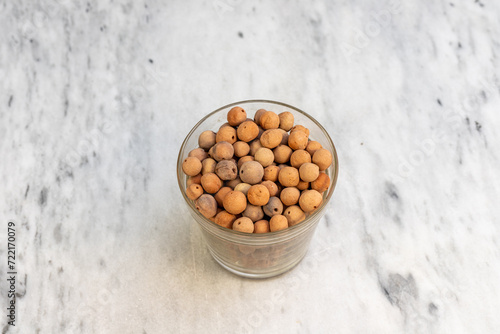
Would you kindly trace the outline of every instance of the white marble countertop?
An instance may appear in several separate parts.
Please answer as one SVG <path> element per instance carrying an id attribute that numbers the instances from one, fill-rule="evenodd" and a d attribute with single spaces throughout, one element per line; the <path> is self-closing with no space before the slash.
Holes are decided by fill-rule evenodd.
<path id="1" fill-rule="evenodd" d="M 500 125 L 499 102 L 500 4 L 492 1 L 357 1 L 272 2 L 232 0 L 186 1 L 116 1 L 111 4 L 95 1 L 43 0 L 36 3 L 27 0 L 0 2 L 0 153 L 2 157 L 0 186 L 2 309 L 7 308 L 7 221 L 16 223 L 17 315 L 15 328 L 1 315 L 1 333 L 499 333 L 500 329 L 500 209 Z M 224 104 L 252 98 L 272 99 L 294 105 L 313 115 L 330 133 L 339 151 L 340 173 L 337 188 L 304 261 L 287 275 L 265 280 L 244 279 L 225 271 L 211 258 L 179 192 L 175 172 L 177 153 L 183 139 L 199 118 Z M 269 299 L 274 291 L 283 291 L 281 299 Z"/>

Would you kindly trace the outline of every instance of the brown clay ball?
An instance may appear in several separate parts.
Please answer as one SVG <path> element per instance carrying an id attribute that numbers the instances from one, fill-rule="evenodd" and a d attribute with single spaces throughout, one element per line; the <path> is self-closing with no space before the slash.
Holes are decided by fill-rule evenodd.
<path id="1" fill-rule="evenodd" d="M 300 179 L 299 177 L 299 173 L 297 169 L 293 167 L 288 166 L 286 167 L 285 167 L 280 170 L 278 178 L 281 185 L 285 187 L 294 187 L 298 185 Z"/>
<path id="2" fill-rule="evenodd" d="M 318 178 L 319 174 L 319 168 L 316 164 L 308 162 L 301 165 L 299 169 L 299 173 L 301 180 L 305 181 L 306 182 L 312 182 Z"/>
<path id="3" fill-rule="evenodd" d="M 322 196 L 318 191 L 314 190 L 305 190 L 301 195 L 299 199 L 299 204 L 302 210 L 307 213 L 311 212 L 315 210 L 321 205 L 323 198 Z"/>
<path id="4" fill-rule="evenodd" d="M 212 159 L 213 157 L 216 161 L 227 160 L 228 160 L 232 158 L 234 154 L 234 150 L 233 145 L 228 142 L 224 141 L 216 143 L 211 150 L 212 152 Z"/>
<path id="5" fill-rule="evenodd" d="M 289 161 L 291 156 L 293 152 L 292 150 L 289 146 L 285 145 L 280 145 L 273 150 L 274 155 L 274 159 L 276 163 L 281 164 L 287 163 Z"/>
<path id="6" fill-rule="evenodd" d="M 291 206 L 286 209 L 283 215 L 287 218 L 289 226 L 293 226 L 305 220 L 306 216 L 305 214 L 299 206 L 295 205 Z"/>
<path id="7" fill-rule="evenodd" d="M 210 195 L 206 194 L 203 194 L 196 200 L 195 205 L 196 209 L 206 218 L 210 218 L 215 216 L 217 212 L 217 203 L 214 197 Z"/>
<path id="8" fill-rule="evenodd" d="M 254 233 L 266 233 L 270 232 L 270 228 L 269 223 L 267 220 L 259 220 L 254 223 Z"/>
<path id="9" fill-rule="evenodd" d="M 220 178 L 214 173 L 207 173 L 201 177 L 201 184 L 203 188 L 206 192 L 210 194 L 214 194 L 218 191 L 219 191 L 222 186 L 222 182 Z"/>
<path id="10" fill-rule="evenodd" d="M 234 190 L 242 192 L 246 197 L 248 193 L 248 192 L 252 185 L 250 185 L 250 184 L 242 182 L 235 186 Z"/>
<path id="11" fill-rule="evenodd" d="M 314 180 L 311 184 L 311 188 L 321 193 L 322 193 L 328 189 L 331 181 L 329 176 L 325 173 L 320 173 L 316 180 Z"/>
<path id="12" fill-rule="evenodd" d="M 282 134 L 282 139 L 280 145 L 288 145 L 288 141 L 289 133 L 282 129 L 279 129 Z"/>
<path id="13" fill-rule="evenodd" d="M 236 216 L 227 212 L 228 211 L 220 211 L 215 217 L 215 223 L 223 227 L 230 229 L 232 229 L 233 222 L 236 220 Z"/>
<path id="14" fill-rule="evenodd" d="M 254 225 L 251 219 L 250 219 L 246 217 L 242 217 L 240 218 L 239 218 L 234 221 L 232 229 L 236 231 L 238 231 L 248 233 L 253 233 L 254 229 Z"/>
<path id="15" fill-rule="evenodd" d="M 250 143 L 250 155 L 254 156 L 258 149 L 262 148 L 263 147 L 261 143 L 260 144 L 260 140 L 256 139 Z"/>
<path id="16" fill-rule="evenodd" d="M 237 126 L 243 122 L 247 119 L 247 115 L 245 110 L 242 108 L 237 106 L 235 107 L 234 107 L 229 111 L 227 115 L 227 119 L 228 123 L 232 126 Z"/>
<path id="17" fill-rule="evenodd" d="M 250 151 L 250 147 L 249 144 L 243 141 L 238 141 L 233 144 L 234 154 L 237 157 L 242 157 L 248 155 Z"/>
<path id="18" fill-rule="evenodd" d="M 285 206 L 290 206 L 294 205 L 298 202 L 300 195 L 300 191 L 295 187 L 287 187 L 282 190 L 280 194 L 280 198 L 282 202 Z"/>
<path id="19" fill-rule="evenodd" d="M 186 195 L 189 199 L 194 200 L 195 200 L 200 197 L 203 193 L 203 189 L 201 185 L 197 184 L 191 184 L 186 190 Z"/>
<path id="20" fill-rule="evenodd" d="M 189 152 L 188 157 L 195 157 L 199 159 L 199 160 L 203 162 L 204 159 L 208 158 L 208 153 L 204 150 L 201 148 L 195 148 Z"/>
<path id="21" fill-rule="evenodd" d="M 257 110 L 254 116 L 254 119 L 255 123 L 260 124 L 260 120 L 261 116 L 267 111 L 264 109 L 261 109 Z"/>
<path id="22" fill-rule="evenodd" d="M 268 189 L 264 185 L 258 184 L 252 186 L 251 187 L 248 191 L 247 196 L 248 200 L 252 205 L 261 206 L 267 204 L 269 200 L 270 196 Z"/>
<path id="23" fill-rule="evenodd" d="M 202 161 L 202 167 L 201 174 L 203 175 L 209 173 L 214 173 L 217 163 L 214 159 L 210 158 L 208 158 Z"/>
<path id="24" fill-rule="evenodd" d="M 308 141 L 308 136 L 302 131 L 295 131 L 291 133 L 290 134 L 288 138 L 288 145 L 294 150 L 305 149 L 307 145 Z"/>
<path id="25" fill-rule="evenodd" d="M 238 139 L 236 129 L 235 129 L 231 126 L 225 126 L 221 128 L 220 128 L 216 135 L 216 143 L 218 143 L 223 141 L 227 142 L 231 144 L 235 143 Z"/>
<path id="26" fill-rule="evenodd" d="M 302 164 L 311 162 L 311 157 L 309 153 L 305 150 L 300 149 L 293 152 L 290 158 L 290 163 L 292 167 L 299 168 Z"/>
<path id="27" fill-rule="evenodd" d="M 238 127 L 237 131 L 237 135 L 240 140 L 245 142 L 249 142 L 253 140 L 257 137 L 259 133 L 259 129 L 256 123 L 252 121 L 246 121 L 242 123 Z"/>
<path id="28" fill-rule="evenodd" d="M 238 177 L 237 177 L 233 180 L 226 181 L 225 185 L 230 188 L 233 189 L 240 183 L 241 183 L 241 179 Z"/>
<path id="29" fill-rule="evenodd" d="M 280 199 L 276 197 L 270 197 L 270 198 L 268 202 L 265 206 L 263 206 L 264 213 L 270 217 L 271 217 L 275 215 L 280 215 L 283 211 L 283 205 Z"/>
<path id="30" fill-rule="evenodd" d="M 322 146 L 319 142 L 315 141 L 309 141 L 306 147 L 306 150 L 312 157 L 316 151 L 322 148 Z"/>
<path id="31" fill-rule="evenodd" d="M 188 187 L 192 184 L 201 184 L 201 179 L 202 175 L 201 173 L 194 176 L 190 176 L 187 181 L 187 187 Z"/>
<path id="32" fill-rule="evenodd" d="M 259 162 L 253 161 L 248 161 L 243 164 L 240 169 L 239 174 L 241 180 L 246 183 L 253 184 L 251 185 L 256 184 L 261 182 L 264 174 L 264 170 L 262 166 Z"/>
<path id="33" fill-rule="evenodd" d="M 245 211 L 243 211 L 242 216 L 245 217 L 249 218 L 254 222 L 260 220 L 264 217 L 264 213 L 261 206 L 256 206 L 251 204 L 247 204 Z"/>
<path id="34" fill-rule="evenodd" d="M 272 216 L 269 222 L 270 227 L 270 231 L 273 232 L 283 230 L 287 228 L 288 228 L 288 222 L 285 216 L 281 215 L 276 215 Z"/>
<path id="35" fill-rule="evenodd" d="M 291 128 L 292 129 L 294 122 L 294 117 L 292 113 L 288 112 L 283 112 L 278 115 L 279 117 L 280 122 L 279 127 L 284 130 L 288 132 Z"/>
<path id="36" fill-rule="evenodd" d="M 215 169 L 215 172 L 220 179 L 223 180 L 227 181 L 228 180 L 232 180 L 236 178 L 238 174 L 237 166 L 235 162 L 231 160 L 223 160 L 219 162 L 218 162 Z"/>
<path id="37" fill-rule="evenodd" d="M 306 182 L 302 180 L 301 179 L 296 187 L 297 187 L 300 191 L 308 189 L 310 184 L 309 182 Z M 300 172 L 299 170 L 299 174 L 300 176 Z"/>
<path id="38" fill-rule="evenodd" d="M 276 166 L 272 165 L 267 167 L 264 170 L 264 175 L 263 180 L 268 181 L 277 182 L 280 169 L 278 166 Z"/>
<path id="39" fill-rule="evenodd" d="M 227 194 L 231 191 L 232 191 L 232 188 L 228 187 L 223 187 L 219 189 L 219 190 L 214 196 L 218 204 L 218 206 L 223 207 L 223 200 Z"/>
<path id="40" fill-rule="evenodd" d="M 247 204 L 246 196 L 241 192 L 239 191 L 231 191 L 224 197 L 223 202 L 223 206 L 226 211 L 232 214 L 239 214 L 243 212 L 246 208 Z"/>
<path id="41" fill-rule="evenodd" d="M 260 138 L 261 145 L 264 147 L 272 149 L 280 145 L 283 136 L 281 131 L 278 129 L 271 129 L 263 132 L 262 136 Z"/>
<path id="42" fill-rule="evenodd" d="M 271 197 L 273 196 L 277 196 L 278 192 L 278 188 L 275 182 L 268 180 L 264 181 L 260 183 L 265 186 L 268 190 Z"/>
<path id="43" fill-rule="evenodd" d="M 279 121 L 280 123 L 279 117 L 277 114 L 271 111 L 265 111 L 260 118 L 260 124 L 262 128 L 266 130 L 271 129 L 277 129 L 279 126 Z"/>
<path id="44" fill-rule="evenodd" d="M 267 167 L 271 165 L 274 161 L 274 155 L 272 151 L 268 148 L 262 147 L 255 153 L 254 160 L 260 163 L 263 167 Z"/>
<path id="45" fill-rule="evenodd" d="M 209 150 L 216 142 L 216 133 L 210 130 L 208 130 L 203 132 L 199 135 L 198 141 L 199 147 L 205 150 Z"/>
<path id="46" fill-rule="evenodd" d="M 303 131 L 309 138 L 310 133 L 309 129 L 308 129 L 302 125 L 297 125 L 291 128 L 293 129 L 290 130 L 290 134 L 291 133 L 295 131 Z"/>
<path id="47" fill-rule="evenodd" d="M 238 160 L 238 164 L 237 162 L 238 169 L 241 169 L 241 167 L 245 162 L 249 161 L 253 161 L 255 160 L 253 156 L 248 156 L 250 155 L 242 157 Z"/>
<path id="48" fill-rule="evenodd" d="M 327 150 L 322 148 L 318 150 L 314 153 L 312 161 L 317 165 L 318 165 L 319 169 L 322 171 L 326 170 L 332 163 L 332 154 Z"/>
<path id="49" fill-rule="evenodd" d="M 183 161 L 182 165 L 182 169 L 186 175 L 190 176 L 194 176 L 200 173 L 202 168 L 202 164 L 200 160 L 198 158 L 192 157 L 188 157 Z"/>

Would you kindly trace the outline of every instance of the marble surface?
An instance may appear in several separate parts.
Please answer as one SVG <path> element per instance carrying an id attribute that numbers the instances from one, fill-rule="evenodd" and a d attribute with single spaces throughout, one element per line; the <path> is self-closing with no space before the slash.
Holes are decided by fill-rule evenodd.
<path id="1" fill-rule="evenodd" d="M 500 133 L 499 94 L 500 4 L 492 1 L 356 1 L 271 2 L 231 0 L 187 1 L 119 1 L 21 0 L 0 2 L 0 155 L 0 210 L 3 226 L 0 235 L 1 308 L 7 307 L 6 221 L 17 223 L 17 324 L 12 328 L 2 315 L 0 325 L 4 333 L 500 333 L 500 210 Z M 287 275 L 265 280 L 244 279 L 225 271 L 212 259 L 180 196 L 174 168 L 180 143 L 196 121 L 209 112 L 231 102 L 254 98 L 272 99 L 294 105 L 313 115 L 330 133 L 338 149 L 341 169 L 337 188 L 304 261 Z"/>

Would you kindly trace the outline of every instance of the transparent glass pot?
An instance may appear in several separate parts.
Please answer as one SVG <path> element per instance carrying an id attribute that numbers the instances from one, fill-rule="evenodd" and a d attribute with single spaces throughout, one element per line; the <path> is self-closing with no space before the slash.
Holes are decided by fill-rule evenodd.
<path id="1" fill-rule="evenodd" d="M 197 123 L 189 133 L 182 144 L 178 157 L 177 166 L 177 176 L 180 190 L 188 206 L 191 215 L 198 224 L 206 241 L 209 250 L 214 259 L 226 269 L 238 275 L 254 278 L 263 278 L 275 276 L 288 271 L 300 262 L 306 253 L 315 229 L 326 208 L 335 188 L 338 175 L 338 158 L 333 142 L 324 128 L 312 117 L 299 109 L 283 103 L 266 100 L 248 100 L 230 104 L 213 111 Z M 247 111 L 248 117 L 252 117 L 257 110 L 262 108 L 277 113 L 288 111 L 293 113 L 295 120 L 295 124 L 303 125 L 310 130 L 310 139 L 318 141 L 325 148 L 332 152 L 333 158 L 333 164 L 326 171 L 331 180 L 328 190 L 324 192 L 323 202 L 320 207 L 300 223 L 284 230 L 262 234 L 249 234 L 228 229 L 220 226 L 206 218 L 197 211 L 193 202 L 185 195 L 187 177 L 182 171 L 182 161 L 187 157 L 190 150 L 198 147 L 198 137 L 203 131 L 210 130 L 217 131 L 220 126 L 227 121 L 227 113 L 233 106 L 239 106 Z"/>

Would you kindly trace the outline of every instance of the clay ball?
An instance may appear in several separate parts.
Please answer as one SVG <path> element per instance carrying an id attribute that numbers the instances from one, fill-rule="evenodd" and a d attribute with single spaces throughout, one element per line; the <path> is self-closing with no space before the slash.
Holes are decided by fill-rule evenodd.
<path id="1" fill-rule="evenodd" d="M 268 181 L 277 182 L 280 169 L 278 166 L 276 166 L 272 165 L 267 167 L 264 170 L 264 175 L 263 180 Z"/>
<path id="2" fill-rule="evenodd" d="M 303 131 L 307 136 L 308 138 L 310 134 L 310 133 L 309 129 L 308 129 L 302 125 L 297 125 L 291 128 L 290 133 L 297 131 Z"/>
<path id="3" fill-rule="evenodd" d="M 269 223 L 270 227 L 270 231 L 273 232 L 282 230 L 288 228 L 288 222 L 285 216 L 281 215 L 275 215 L 270 219 Z"/>
<path id="4" fill-rule="evenodd" d="M 311 184 L 311 188 L 321 193 L 322 193 L 328 189 L 331 181 L 329 176 L 325 173 L 320 173 L 316 180 L 314 180 Z"/>
<path id="5" fill-rule="evenodd" d="M 208 130 L 201 133 L 198 139 L 198 143 L 199 147 L 205 150 L 209 150 L 216 142 L 216 133 L 210 130 Z"/>
<path id="6" fill-rule="evenodd" d="M 261 182 L 264 174 L 264 170 L 262 165 L 258 162 L 254 161 L 249 161 L 244 163 L 241 167 L 239 174 L 241 180 L 246 183 L 253 184 L 251 185 L 256 184 Z"/>
<path id="7" fill-rule="evenodd" d="M 282 202 L 285 206 L 289 206 L 294 205 L 298 202 L 300 195 L 301 195 L 299 190 L 295 187 L 287 187 L 282 190 L 280 194 L 280 198 Z"/>
<path id="8" fill-rule="evenodd" d="M 230 126 L 237 126 L 243 122 L 247 119 L 247 115 L 245 110 L 243 108 L 237 106 L 233 108 L 228 112 L 227 116 L 227 120 Z"/>
<path id="9" fill-rule="evenodd" d="M 235 191 L 239 191 L 243 193 L 245 196 L 249 193 L 248 192 L 252 185 L 249 185 L 251 184 L 240 182 L 242 183 L 237 184 L 234 189 Z"/>
<path id="10" fill-rule="evenodd" d="M 214 196 L 219 206 L 219 207 L 223 207 L 223 200 L 228 193 L 233 190 L 232 188 L 228 187 L 223 187 L 219 189 L 219 190 Z"/>
<path id="11" fill-rule="evenodd" d="M 189 152 L 188 157 L 195 157 L 199 159 L 199 160 L 203 162 L 204 159 L 208 158 L 208 153 L 204 150 L 201 148 L 195 148 Z"/>
<path id="12" fill-rule="evenodd" d="M 294 187 L 298 185 L 299 181 L 299 173 L 297 169 L 293 167 L 288 166 L 281 169 L 278 176 L 279 182 L 285 187 Z"/>
<path id="13" fill-rule="evenodd" d="M 249 189 L 247 194 L 248 200 L 252 205 L 261 206 L 267 204 L 269 200 L 270 196 L 268 189 L 264 185 L 258 184 L 254 185 Z"/>
<path id="14" fill-rule="evenodd" d="M 186 190 L 186 195 L 189 199 L 194 200 L 195 200 L 200 197 L 203 193 L 203 189 L 201 185 L 197 184 L 191 184 Z"/>
<path id="15" fill-rule="evenodd" d="M 228 160 L 232 158 L 234 154 L 234 150 L 233 146 L 229 142 L 223 141 L 219 142 L 213 146 L 211 150 L 212 152 L 212 158 L 218 161 L 224 160 Z"/>
<path id="16" fill-rule="evenodd" d="M 280 122 L 279 125 L 280 128 L 286 131 L 288 131 L 293 127 L 294 121 L 294 117 L 292 113 L 290 112 L 283 112 L 278 115 L 279 117 Z"/>
<path id="17" fill-rule="evenodd" d="M 321 205 L 323 198 L 322 196 L 318 191 L 314 190 L 305 190 L 301 195 L 299 199 L 299 204 L 302 210 L 307 213 L 311 212 L 315 210 Z"/>
<path id="18" fill-rule="evenodd" d="M 220 211 L 215 217 L 215 223 L 223 227 L 230 229 L 232 229 L 233 222 L 236 220 L 236 216 L 227 212 L 228 211 Z"/>
<path id="19" fill-rule="evenodd" d="M 262 147 L 255 153 L 254 160 L 258 162 L 264 167 L 270 166 L 274 161 L 274 155 L 272 151 L 268 148 Z"/>
<path id="20" fill-rule="evenodd" d="M 209 173 L 214 173 L 217 163 L 214 159 L 210 158 L 208 158 L 202 161 L 202 167 L 201 174 L 203 175 Z"/>
<path id="21" fill-rule="evenodd" d="M 201 177 L 201 184 L 203 188 L 206 192 L 210 194 L 214 194 L 218 191 L 219 191 L 222 186 L 222 182 L 220 178 L 214 173 L 207 173 Z"/>
<path id="22" fill-rule="evenodd" d="M 232 214 L 240 214 L 246 209 L 247 203 L 246 197 L 242 192 L 238 191 L 231 191 L 224 197 L 223 204 L 224 209 L 228 212 Z"/>
<path id="23" fill-rule="evenodd" d="M 270 217 L 281 214 L 283 211 L 283 205 L 280 199 L 276 197 L 270 197 L 269 201 L 268 202 L 265 206 L 263 206 L 264 213 Z"/>
<path id="24" fill-rule="evenodd" d="M 254 157 L 252 156 L 244 156 L 239 159 L 237 165 L 239 170 L 240 168 L 241 170 L 241 166 L 246 162 L 250 161 L 254 161 Z"/>
<path id="25" fill-rule="evenodd" d="M 327 150 L 323 148 L 319 149 L 314 153 L 312 161 L 317 165 L 318 165 L 319 169 L 322 171 L 326 170 L 332 163 L 332 154 Z"/>
<path id="26" fill-rule="evenodd" d="M 228 180 L 232 180 L 236 178 L 238 174 L 237 166 L 235 162 L 231 160 L 223 160 L 219 162 L 218 162 L 215 169 L 215 172 L 220 179 L 223 180 L 227 181 Z"/>
<path id="27" fill-rule="evenodd" d="M 257 150 L 263 147 L 260 142 L 260 140 L 256 139 L 250 143 L 250 155 L 254 156 L 256 154 Z"/>
<path id="28" fill-rule="evenodd" d="M 242 157 L 248 155 L 250 151 L 250 147 L 249 144 L 243 141 L 238 141 L 233 144 L 234 154 L 237 157 Z"/>
<path id="29" fill-rule="evenodd" d="M 253 204 L 248 204 L 244 212 L 243 210 L 242 216 L 245 217 L 249 218 L 254 222 L 260 220 L 264 217 L 264 213 L 261 206 L 251 205 Z"/>
<path id="30" fill-rule="evenodd" d="M 262 115 L 259 120 L 260 120 L 260 124 L 262 128 L 266 130 L 269 129 L 277 129 L 279 126 L 279 116 L 275 113 L 271 111 L 267 111 L 262 114 Z"/>
<path id="31" fill-rule="evenodd" d="M 285 210 L 283 215 L 287 218 L 289 226 L 293 226 L 305 220 L 306 216 L 305 214 L 299 206 L 295 205 L 289 207 Z"/>
<path id="32" fill-rule="evenodd" d="M 190 176 L 194 176 L 200 173 L 202 168 L 202 164 L 200 160 L 198 158 L 192 157 L 188 157 L 183 161 L 182 165 L 182 169 L 186 175 Z"/>
<path id="33" fill-rule="evenodd" d="M 267 180 L 260 183 L 265 186 L 268 190 L 271 197 L 273 196 L 277 196 L 279 190 L 276 184 L 272 181 Z"/>
<path id="34" fill-rule="evenodd" d="M 222 142 L 223 141 L 227 142 L 231 144 L 235 143 L 237 140 L 237 134 L 236 129 L 235 129 L 231 126 L 225 126 L 221 128 L 220 128 L 216 135 L 216 143 Z"/>
<path id="35" fill-rule="evenodd" d="M 306 150 L 312 157 L 316 151 L 322 148 L 322 146 L 319 142 L 315 141 L 309 141 L 306 147 Z"/>
<path id="36" fill-rule="evenodd" d="M 294 131 L 289 135 L 288 140 L 288 145 L 294 150 L 305 149 L 307 145 L 308 141 L 308 136 L 302 131 Z"/>
<path id="37" fill-rule="evenodd" d="M 261 116 L 267 111 L 264 109 L 261 109 L 257 110 L 254 116 L 254 119 L 255 123 L 260 124 L 260 120 Z"/>
<path id="38" fill-rule="evenodd" d="M 256 123 L 252 121 L 245 121 L 239 125 L 237 131 L 237 135 L 240 140 L 245 142 L 249 142 L 253 140 L 257 137 L 259 133 L 259 129 Z"/>
<path id="39" fill-rule="evenodd" d="M 251 219 L 250 219 L 246 217 L 242 217 L 237 219 L 236 219 L 233 224 L 233 230 L 248 233 L 253 233 L 254 231 L 254 225 Z"/>
<path id="40" fill-rule="evenodd" d="M 291 148 L 289 146 L 285 145 L 280 145 L 273 150 L 274 158 L 275 162 L 279 164 L 283 164 L 288 162 L 293 152 Z"/>
<path id="41" fill-rule="evenodd" d="M 196 209 L 206 218 L 210 218 L 215 216 L 217 212 L 217 203 L 213 196 L 207 194 L 203 194 L 196 200 L 195 205 Z"/>
<path id="42" fill-rule="evenodd" d="M 283 136 L 281 131 L 278 129 L 271 129 L 263 132 L 262 136 L 260 138 L 261 145 L 264 147 L 272 149 L 280 145 Z"/>
<path id="43" fill-rule="evenodd" d="M 311 156 L 306 150 L 300 149 L 293 152 L 290 158 L 290 163 L 292 167 L 298 168 L 304 163 L 311 162 Z"/>
<path id="44" fill-rule="evenodd" d="M 254 223 L 254 233 L 266 233 L 270 232 L 269 222 L 266 220 L 259 220 Z"/>
<path id="45" fill-rule="evenodd" d="M 299 173 L 301 180 L 305 181 L 306 182 L 312 182 L 318 178 L 319 174 L 319 168 L 316 164 L 308 162 L 301 165 L 299 169 Z"/>

